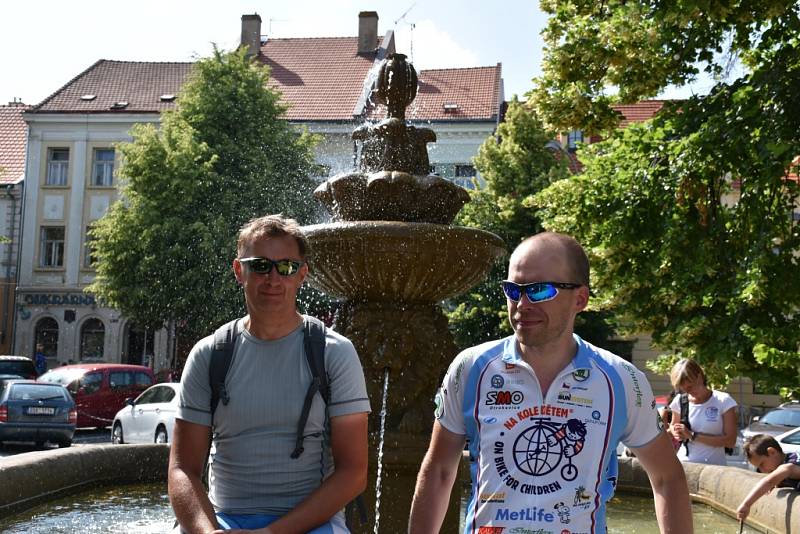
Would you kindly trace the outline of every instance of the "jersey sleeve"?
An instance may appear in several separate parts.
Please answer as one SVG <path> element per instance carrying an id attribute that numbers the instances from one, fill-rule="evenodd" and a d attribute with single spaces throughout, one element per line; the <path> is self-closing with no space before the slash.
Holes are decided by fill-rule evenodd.
<path id="1" fill-rule="evenodd" d="M 366 388 L 364 373 L 355 348 L 350 340 L 328 329 L 326 336 L 325 363 L 328 374 L 331 397 L 328 409 L 329 417 L 333 417 L 357 413 L 369 413 L 371 410 Z"/>
<path id="2" fill-rule="evenodd" d="M 738 405 L 736 401 L 732 396 L 728 394 L 723 392 L 723 395 L 721 401 L 722 408 L 721 413 L 725 413 L 732 408 L 736 408 Z"/>
<path id="3" fill-rule="evenodd" d="M 470 359 L 469 353 L 465 351 L 457 356 L 451 364 L 435 397 L 435 417 L 442 426 L 451 432 L 462 435 L 466 435 L 466 430 L 462 411 L 464 394 L 464 386 L 467 364 Z"/>
<path id="4" fill-rule="evenodd" d="M 213 335 L 199 341 L 192 349 L 182 372 L 179 402 L 176 414 L 176 418 L 200 425 L 211 426 L 212 420 L 210 409 L 211 390 L 209 376 L 210 355 L 213 349 Z"/>
<path id="5" fill-rule="evenodd" d="M 625 388 L 625 401 L 627 405 L 628 420 L 624 428 L 621 440 L 627 447 L 634 448 L 645 446 L 658 437 L 663 431 L 663 423 L 655 406 L 655 399 L 650 385 L 644 373 L 629 363 L 625 363 L 621 374 Z"/>

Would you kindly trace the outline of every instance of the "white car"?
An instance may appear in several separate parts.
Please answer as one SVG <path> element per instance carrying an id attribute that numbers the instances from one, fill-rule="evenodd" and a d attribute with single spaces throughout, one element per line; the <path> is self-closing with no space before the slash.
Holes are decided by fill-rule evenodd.
<path id="1" fill-rule="evenodd" d="M 791 452 L 800 454 L 800 427 L 799 427 L 781 434 L 775 437 L 784 453 L 791 453 Z"/>
<path id="2" fill-rule="evenodd" d="M 152 386 L 143 392 L 134 400 L 128 400 L 125 407 L 118 411 L 114 418 L 112 426 L 111 441 L 116 444 L 129 443 L 170 443 L 179 399 L 180 383 L 160 383 Z"/>

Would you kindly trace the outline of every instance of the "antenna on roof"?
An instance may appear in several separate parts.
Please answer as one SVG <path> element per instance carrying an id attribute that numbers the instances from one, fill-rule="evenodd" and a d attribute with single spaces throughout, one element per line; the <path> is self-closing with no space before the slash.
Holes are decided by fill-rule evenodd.
<path id="1" fill-rule="evenodd" d="M 414 57 L 413 54 L 413 31 L 415 27 L 415 23 L 409 22 L 404 22 L 410 26 L 410 48 L 409 59 L 412 64 Z M 408 14 L 413 8 L 417 2 L 412 2 L 411 6 L 398 18 L 394 22 L 395 28 L 399 22 L 405 19 Z"/>

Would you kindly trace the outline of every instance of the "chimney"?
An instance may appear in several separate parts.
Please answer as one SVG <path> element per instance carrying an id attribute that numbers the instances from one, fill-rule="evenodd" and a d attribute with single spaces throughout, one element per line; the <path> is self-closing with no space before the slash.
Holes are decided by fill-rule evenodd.
<path id="1" fill-rule="evenodd" d="M 373 53 L 378 46 L 378 16 L 377 12 L 371 11 L 364 11 L 359 13 L 358 54 Z"/>
<path id="2" fill-rule="evenodd" d="M 241 47 L 247 47 L 247 56 L 256 56 L 260 53 L 261 39 L 261 17 L 256 13 L 251 15 L 242 15 L 241 20 Z"/>

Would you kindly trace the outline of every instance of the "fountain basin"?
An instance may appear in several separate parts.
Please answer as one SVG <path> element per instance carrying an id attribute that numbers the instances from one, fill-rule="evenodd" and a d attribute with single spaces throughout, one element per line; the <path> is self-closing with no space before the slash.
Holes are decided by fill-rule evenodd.
<path id="1" fill-rule="evenodd" d="M 367 301 L 411 303 L 434 303 L 465 291 L 484 279 L 494 262 L 506 253 L 504 242 L 495 235 L 480 229 L 424 223 L 410 223 L 390 221 L 363 221 L 359 222 L 341 222 L 308 226 L 303 228 L 311 247 L 309 282 L 314 287 L 333 296 L 354 301 Z"/>

